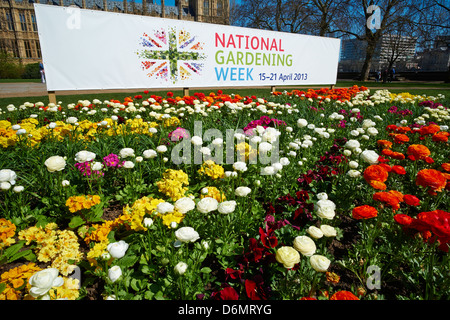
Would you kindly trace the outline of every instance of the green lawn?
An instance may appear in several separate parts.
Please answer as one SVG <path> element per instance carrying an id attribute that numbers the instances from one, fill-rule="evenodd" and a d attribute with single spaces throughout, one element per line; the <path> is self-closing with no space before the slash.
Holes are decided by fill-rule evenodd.
<path id="1" fill-rule="evenodd" d="M 436 96 L 439 92 L 450 98 L 450 84 L 442 83 L 389 83 L 383 84 L 374 82 L 340 81 L 336 83 L 336 88 L 343 87 L 348 88 L 355 84 L 359 86 L 363 85 L 369 88 L 374 87 L 383 87 L 394 93 L 404 92 L 408 92 L 412 94 L 418 94 L 432 96 Z M 114 99 L 123 101 L 125 97 L 133 96 L 140 94 L 146 97 L 151 95 L 166 96 L 168 91 L 172 91 L 175 96 L 183 96 L 183 90 L 150 90 L 149 95 L 144 95 L 142 91 L 131 91 L 127 93 L 101 93 L 91 94 L 57 95 L 57 101 L 65 105 L 69 103 L 75 103 L 79 100 L 89 100 L 98 99 L 102 101 Z M 238 94 L 242 96 L 249 96 L 254 95 L 262 98 L 270 96 L 270 87 L 261 88 L 258 87 L 254 88 L 226 88 L 222 89 L 225 94 Z M 0 107 L 4 107 L 10 104 L 18 106 L 26 102 L 42 102 L 45 104 L 49 103 L 48 96 L 42 96 L 38 97 L 24 97 L 0 98 Z M 306 89 L 312 87 L 317 88 L 317 86 L 287 86 L 285 87 L 276 87 L 276 90 L 281 91 L 285 90 L 290 91 L 294 89 Z M 194 95 L 195 92 L 201 92 L 208 95 L 211 92 L 217 92 L 218 89 L 196 90 L 191 88 L 190 95 Z M 404 89 L 389 89 L 400 86 L 404 87 Z M 421 89 L 414 89 L 419 86 Z"/>

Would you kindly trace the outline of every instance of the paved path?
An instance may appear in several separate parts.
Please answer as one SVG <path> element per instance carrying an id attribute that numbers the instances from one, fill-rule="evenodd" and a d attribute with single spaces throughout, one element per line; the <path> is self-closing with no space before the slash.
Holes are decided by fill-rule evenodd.
<path id="1" fill-rule="evenodd" d="M 20 82 L 16 83 L 0 83 L 0 98 L 17 97 L 27 97 L 46 96 L 48 95 L 46 85 L 41 83 L 25 82 Z M 130 93 L 135 92 L 141 92 L 145 90 L 145 88 L 141 89 L 128 89 L 106 90 L 90 90 L 68 91 L 57 91 L 55 95 L 73 95 L 84 94 L 116 92 Z M 450 88 L 436 87 L 407 87 L 398 86 L 394 87 L 369 87 L 374 90 L 381 89 L 405 89 L 403 90 L 422 89 L 449 90 Z M 277 85 L 276 90 L 291 89 L 294 87 L 278 87 Z M 310 88 L 320 88 L 322 87 L 312 86 Z M 212 90 L 216 90 L 219 88 L 210 88 Z M 252 87 L 242 87 L 242 89 L 247 88 L 247 89 Z M 341 86 L 345 88 L 349 86 Z M 201 88 L 207 90 L 208 88 Z M 194 87 L 191 91 L 195 90 Z M 161 89 L 162 92 L 165 89 Z"/>

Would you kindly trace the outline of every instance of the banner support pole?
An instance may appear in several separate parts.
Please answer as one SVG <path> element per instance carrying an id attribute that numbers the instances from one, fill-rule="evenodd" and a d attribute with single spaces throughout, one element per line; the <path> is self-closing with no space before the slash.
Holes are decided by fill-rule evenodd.
<path id="1" fill-rule="evenodd" d="M 276 87 L 275 86 L 271 86 L 271 91 L 272 93 L 276 91 Z"/>
<path id="2" fill-rule="evenodd" d="M 48 93 L 49 103 L 53 103 L 56 104 L 56 92 L 54 91 L 48 91 Z"/>
<path id="3" fill-rule="evenodd" d="M 183 95 L 185 96 L 189 96 L 189 88 L 183 88 Z"/>

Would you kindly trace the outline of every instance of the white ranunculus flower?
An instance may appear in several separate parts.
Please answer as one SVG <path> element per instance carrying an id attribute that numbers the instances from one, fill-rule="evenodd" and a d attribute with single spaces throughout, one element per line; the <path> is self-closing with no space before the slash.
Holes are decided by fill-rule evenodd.
<path id="1" fill-rule="evenodd" d="M 86 150 L 82 150 L 75 154 L 75 161 L 79 162 L 80 163 L 94 160 L 96 156 L 96 154 L 92 152 Z"/>
<path id="2" fill-rule="evenodd" d="M 11 184 L 8 182 L 1 182 L 0 185 L 0 189 L 3 190 L 9 190 L 11 188 Z"/>
<path id="3" fill-rule="evenodd" d="M 266 175 L 274 175 L 276 172 L 275 168 L 272 166 L 267 166 L 263 168 L 261 174 Z"/>
<path id="4" fill-rule="evenodd" d="M 319 239 L 323 237 L 324 234 L 323 233 L 320 229 L 314 226 L 310 226 L 306 231 L 311 237 L 315 239 Z"/>
<path id="5" fill-rule="evenodd" d="M 163 153 L 167 151 L 168 150 L 166 146 L 165 145 L 161 145 L 157 147 L 156 150 L 158 153 Z"/>
<path id="6" fill-rule="evenodd" d="M 179 262 L 174 268 L 175 273 L 180 274 L 178 275 L 183 275 L 186 271 L 188 267 L 188 265 L 184 262 Z"/>
<path id="7" fill-rule="evenodd" d="M 134 157 L 135 155 L 135 151 L 131 148 L 124 148 L 120 150 L 119 154 L 121 158 Z"/>
<path id="8" fill-rule="evenodd" d="M 371 127 L 367 129 L 367 134 L 368 132 L 371 136 L 375 136 L 379 133 L 377 129 L 373 127 Z"/>
<path id="9" fill-rule="evenodd" d="M 344 147 L 353 151 L 355 149 L 360 147 L 360 145 L 359 141 L 353 139 L 349 139 L 351 140 L 348 140 L 344 146 Z"/>
<path id="10" fill-rule="evenodd" d="M 122 271 L 120 267 L 121 266 L 112 266 L 108 271 L 108 277 L 111 282 L 114 282 L 118 280 L 122 275 Z"/>
<path id="11" fill-rule="evenodd" d="M 125 254 L 129 246 L 125 241 L 121 240 L 120 241 L 108 244 L 107 249 L 107 250 L 113 258 L 119 259 L 123 257 Z"/>
<path id="12" fill-rule="evenodd" d="M 298 119 L 297 122 L 297 126 L 300 128 L 306 127 L 308 124 L 307 120 L 305 119 Z"/>
<path id="13" fill-rule="evenodd" d="M 239 161 L 237 163 L 236 161 L 233 165 L 234 170 L 238 171 L 243 172 L 247 171 L 247 166 L 245 162 Z"/>
<path id="14" fill-rule="evenodd" d="M 312 256 L 316 251 L 316 245 L 314 241 L 310 237 L 306 236 L 297 236 L 294 240 L 293 247 L 302 254 L 306 256 Z"/>
<path id="15" fill-rule="evenodd" d="M 123 167 L 127 169 L 131 169 L 134 168 L 135 164 L 131 161 L 125 161 L 124 160 Z"/>
<path id="16" fill-rule="evenodd" d="M 203 144 L 203 141 L 201 137 L 197 136 L 193 136 L 191 139 L 191 143 L 195 145 L 200 146 Z"/>
<path id="17" fill-rule="evenodd" d="M 24 187 L 22 186 L 15 186 L 13 189 L 13 190 L 15 193 L 19 193 L 23 191 L 24 189 Z"/>
<path id="18" fill-rule="evenodd" d="M 266 153 L 272 150 L 273 147 L 271 143 L 264 141 L 265 142 L 261 142 L 258 146 L 258 149 L 260 153 Z"/>
<path id="19" fill-rule="evenodd" d="M 325 237 L 334 237 L 338 234 L 337 233 L 336 229 L 332 226 L 324 224 L 323 223 L 320 227 L 320 229 L 323 233 Z"/>
<path id="20" fill-rule="evenodd" d="M 66 187 L 70 186 L 70 181 L 66 180 L 63 180 L 61 183 L 63 187 Z"/>
<path id="21" fill-rule="evenodd" d="M 13 185 L 14 185 L 17 178 L 17 174 L 13 170 L 9 169 L 4 169 L 0 170 L 0 182 L 8 182 Z"/>
<path id="22" fill-rule="evenodd" d="M 48 171 L 51 172 L 61 171 L 65 168 L 66 164 L 66 162 L 64 158 L 60 156 L 52 156 L 48 158 L 44 163 L 47 168 Z"/>
<path id="23" fill-rule="evenodd" d="M 317 201 L 314 208 L 317 215 L 321 218 L 328 219 L 330 220 L 334 218 L 336 205 L 330 200 L 321 200 Z"/>
<path id="24" fill-rule="evenodd" d="M 360 154 L 360 158 L 364 161 L 372 165 L 373 164 L 377 164 L 378 162 L 379 155 L 374 151 L 372 150 L 365 150 Z"/>
<path id="25" fill-rule="evenodd" d="M 78 122 L 78 119 L 75 117 L 68 117 L 66 120 L 66 122 L 70 124 L 74 124 Z"/>
<path id="26" fill-rule="evenodd" d="M 299 252 L 292 247 L 288 246 L 282 246 L 276 251 L 276 255 L 275 257 L 278 262 L 282 263 L 285 268 L 289 269 L 293 268 L 296 264 L 300 262 L 300 256 Z"/>
<path id="27" fill-rule="evenodd" d="M 372 127 L 376 126 L 376 124 L 373 120 L 369 119 L 365 119 L 362 123 L 362 128 L 366 129 Z"/>
<path id="28" fill-rule="evenodd" d="M 278 138 L 280 134 L 281 136 L 281 132 L 275 128 L 271 127 L 267 127 L 265 131 L 262 136 L 263 141 L 269 142 L 270 143 L 274 143 Z"/>
<path id="29" fill-rule="evenodd" d="M 30 277 L 29 282 L 31 286 L 30 293 L 33 297 L 37 297 L 45 295 L 52 287 L 56 287 L 63 286 L 64 282 L 63 278 L 58 276 L 60 272 L 55 268 L 49 268 L 42 270 L 35 273 Z"/>
<path id="30" fill-rule="evenodd" d="M 100 162 L 94 162 L 93 164 L 92 162 L 91 169 L 95 171 L 99 171 L 103 169 L 104 165 Z"/>
<path id="31" fill-rule="evenodd" d="M 327 193 L 323 192 L 319 193 L 316 196 L 318 200 L 327 200 L 328 198 L 328 197 Z"/>
<path id="32" fill-rule="evenodd" d="M 252 190 L 248 187 L 244 186 L 240 186 L 235 189 L 235 195 L 240 197 L 244 197 L 248 195 L 251 191 Z"/>
<path id="33" fill-rule="evenodd" d="M 319 255 L 314 255 L 310 257 L 310 263 L 313 269 L 318 272 L 326 272 L 328 269 L 330 265 L 331 261 L 327 258 L 325 256 Z"/>
<path id="34" fill-rule="evenodd" d="M 236 201 L 232 200 L 228 201 L 224 201 L 218 204 L 218 212 L 224 214 L 228 214 L 234 212 L 234 211 L 236 207 Z"/>
<path id="35" fill-rule="evenodd" d="M 156 208 L 156 211 L 161 214 L 165 214 L 168 213 L 173 212 L 175 207 L 171 203 L 167 202 L 162 202 L 158 204 Z"/>
<path id="36" fill-rule="evenodd" d="M 148 159 L 155 158 L 157 156 L 157 152 L 155 150 L 149 149 L 147 151 L 146 149 L 143 153 L 144 158 Z"/>
<path id="37" fill-rule="evenodd" d="M 358 162 L 354 161 L 350 161 L 349 163 L 349 167 L 353 169 L 359 168 L 357 167 L 359 166 Z"/>
<path id="38" fill-rule="evenodd" d="M 347 174 L 349 176 L 352 178 L 356 178 L 360 176 L 361 176 L 361 172 L 357 170 L 352 169 L 348 171 Z"/>
<path id="39" fill-rule="evenodd" d="M 152 218 L 147 217 L 143 219 L 143 223 L 144 227 L 148 228 L 152 226 L 154 221 L 153 220 Z"/>
<path id="40" fill-rule="evenodd" d="M 286 166 L 290 164 L 290 162 L 288 158 L 284 157 L 281 157 L 279 161 L 282 166 Z"/>
<path id="41" fill-rule="evenodd" d="M 196 204 L 196 206 L 197 210 L 202 213 L 208 213 L 217 210 L 219 204 L 217 200 L 211 197 L 206 197 L 202 199 Z"/>
<path id="42" fill-rule="evenodd" d="M 175 236 L 179 241 L 187 243 L 188 242 L 194 242 L 200 238 L 198 233 L 191 227 L 182 227 L 175 231 Z"/>
<path id="43" fill-rule="evenodd" d="M 179 212 L 183 214 L 185 214 L 195 208 L 195 203 L 191 198 L 187 197 L 185 197 L 178 199 L 174 204 L 174 208 Z"/>

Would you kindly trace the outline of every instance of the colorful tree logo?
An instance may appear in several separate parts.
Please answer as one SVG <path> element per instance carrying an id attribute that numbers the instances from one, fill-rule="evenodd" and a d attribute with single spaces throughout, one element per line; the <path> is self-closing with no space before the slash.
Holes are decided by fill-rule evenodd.
<path id="1" fill-rule="evenodd" d="M 140 38 L 140 44 L 144 49 L 137 52 L 139 58 L 142 59 L 141 64 L 142 70 L 146 71 L 148 77 L 153 77 L 166 80 L 171 80 L 174 84 L 179 80 L 184 80 L 189 79 L 195 74 L 200 75 L 204 67 L 202 62 L 206 57 L 202 52 L 204 43 L 198 41 L 196 36 L 191 36 L 189 32 L 184 29 L 182 29 L 177 32 L 175 27 L 170 27 L 168 32 L 164 29 L 154 30 L 151 35 L 144 33 Z"/>

